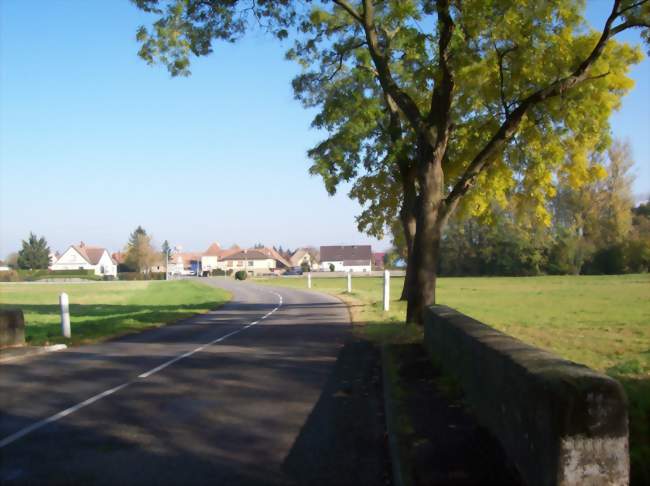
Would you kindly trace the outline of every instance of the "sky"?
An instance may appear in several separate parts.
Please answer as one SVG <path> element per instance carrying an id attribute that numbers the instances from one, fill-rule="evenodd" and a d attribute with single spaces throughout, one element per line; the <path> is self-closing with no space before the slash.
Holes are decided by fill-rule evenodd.
<path id="1" fill-rule="evenodd" d="M 305 151 L 323 137 L 309 126 L 315 112 L 303 109 L 293 97 L 290 82 L 300 68 L 284 59 L 285 45 L 256 32 L 235 45 L 217 43 L 211 56 L 193 61 L 191 78 L 172 78 L 163 66 L 148 66 L 137 57 L 136 28 L 152 19 L 127 1 L 68 0 L 32 2 L 0 0 L 0 258 L 20 248 L 20 242 L 32 231 L 45 236 L 54 251 L 80 241 L 120 251 L 134 228 L 141 224 L 159 245 L 164 239 L 187 250 L 202 250 L 215 240 L 223 246 L 263 244 L 289 247 L 370 243 L 376 251 L 389 247 L 389 240 L 377 241 L 357 232 L 355 218 L 360 209 L 343 188 L 333 197 L 328 196 L 320 179 L 307 174 L 310 163 Z M 650 62 L 645 60 L 630 72 L 637 85 L 612 119 L 613 135 L 630 140 L 636 162 L 634 190 L 639 200 L 650 195 Z M 589 0 L 586 17 L 594 26 L 601 27 L 611 5 L 605 0 Z M 637 44 L 637 33 L 620 38 Z"/>

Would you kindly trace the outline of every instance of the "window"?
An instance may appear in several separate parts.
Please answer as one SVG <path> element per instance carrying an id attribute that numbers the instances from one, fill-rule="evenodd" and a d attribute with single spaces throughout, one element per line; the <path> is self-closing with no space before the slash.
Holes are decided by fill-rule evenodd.
<path id="1" fill-rule="evenodd" d="M 253 266 L 254 264 L 254 262 L 252 261 L 248 261 L 248 266 Z"/>
<path id="2" fill-rule="evenodd" d="M 228 267 L 233 267 L 233 261 L 228 261 L 227 264 Z"/>

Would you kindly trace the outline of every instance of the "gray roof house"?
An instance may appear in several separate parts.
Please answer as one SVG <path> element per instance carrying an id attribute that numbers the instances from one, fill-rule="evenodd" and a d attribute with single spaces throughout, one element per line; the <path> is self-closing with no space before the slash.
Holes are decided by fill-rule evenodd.
<path id="1" fill-rule="evenodd" d="M 348 245 L 344 246 L 320 246 L 321 269 L 326 270 L 333 264 L 335 271 L 370 271 L 372 260 L 372 250 L 370 245 Z"/>

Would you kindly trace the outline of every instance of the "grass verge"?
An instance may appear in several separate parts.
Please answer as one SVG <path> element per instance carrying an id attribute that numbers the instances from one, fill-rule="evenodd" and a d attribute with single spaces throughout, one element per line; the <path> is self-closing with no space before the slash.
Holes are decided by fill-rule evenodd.
<path id="1" fill-rule="evenodd" d="M 231 299 L 226 291 L 190 281 L 159 282 L 155 281 L 141 282 L 72 284 L 0 284 L 0 309 L 19 308 L 23 310 L 26 324 L 25 330 L 27 344 L 42 345 L 60 343 L 71 345 L 92 343 L 134 332 L 156 327 L 214 309 Z M 69 295 L 72 336 L 69 340 L 61 335 L 58 295 L 63 291 Z"/>
<path id="2" fill-rule="evenodd" d="M 650 274 L 615 276 L 579 276 L 442 278 L 438 280 L 437 300 L 532 345 L 542 348 L 610 375 L 622 383 L 629 398 L 630 432 L 630 448 L 632 467 L 632 484 L 650 484 L 650 297 Z M 404 324 L 405 303 L 398 301 L 404 279 L 391 278 L 391 300 L 389 313 L 382 310 L 382 278 L 353 277 L 353 293 L 346 293 L 346 278 L 319 278 L 313 273 L 311 289 L 335 295 L 348 304 L 357 334 L 379 344 L 421 342 L 422 336 L 420 327 Z M 259 283 L 306 289 L 306 278 L 255 280 Z"/>

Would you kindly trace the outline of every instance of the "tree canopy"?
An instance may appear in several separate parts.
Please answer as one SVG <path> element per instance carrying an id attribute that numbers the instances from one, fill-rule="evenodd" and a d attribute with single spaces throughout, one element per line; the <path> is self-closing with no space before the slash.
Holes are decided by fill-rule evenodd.
<path id="1" fill-rule="evenodd" d="M 43 236 L 39 238 L 35 233 L 30 232 L 28 239 L 22 241 L 22 249 L 18 252 L 17 263 L 18 267 L 22 269 L 28 269 L 32 270 L 37 269 L 47 269 L 50 263 L 49 256 L 50 250 L 46 240 Z"/>
<path id="2" fill-rule="evenodd" d="M 409 299 L 408 319 L 421 321 L 424 307 L 435 302 L 435 282 L 442 231 L 455 209 L 479 216 L 496 204 L 531 209 L 534 225 L 550 223 L 548 203 L 561 183 L 577 188 L 604 175 L 601 167 L 590 164 L 588 154 L 605 150 L 609 143 L 609 117 L 633 84 L 627 75 L 630 66 L 643 58 L 640 49 L 615 41 L 614 36 L 627 29 L 640 28 L 646 42 L 650 25 L 650 0 L 613 0 L 611 12 L 600 31 L 592 29 L 585 21 L 583 0 L 554 0 L 531 2 L 524 0 L 418 0 L 299 2 L 283 0 L 261 2 L 177 0 L 135 0 L 138 6 L 159 16 L 152 29 L 141 28 L 137 35 L 142 44 L 140 55 L 149 62 L 164 62 L 173 75 L 189 74 L 189 55 L 209 55 L 213 39 L 233 41 L 255 21 L 283 39 L 292 27 L 294 46 L 287 55 L 304 66 L 303 74 L 294 81 L 295 94 L 307 106 L 320 108 L 313 125 L 325 129 L 330 136 L 309 152 L 314 162 L 312 171 L 323 176 L 327 190 L 333 192 L 341 181 L 355 181 L 351 195 L 367 205 L 359 219 L 360 227 L 378 236 L 399 211 L 408 213 L 412 227 L 409 260 L 415 272 Z"/>

